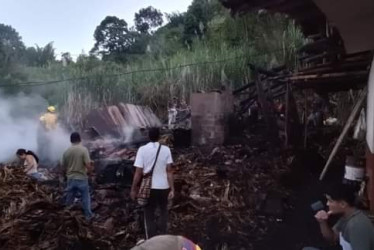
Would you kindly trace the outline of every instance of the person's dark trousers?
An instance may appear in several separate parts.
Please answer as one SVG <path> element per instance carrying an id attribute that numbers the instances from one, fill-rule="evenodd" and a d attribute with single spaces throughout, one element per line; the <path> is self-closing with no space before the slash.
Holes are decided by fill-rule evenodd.
<path id="1" fill-rule="evenodd" d="M 161 235 L 167 233 L 168 208 L 168 201 L 169 189 L 162 190 L 156 189 L 151 189 L 150 196 L 148 203 L 144 208 L 144 219 L 146 239 L 150 238 L 157 235 L 157 233 Z M 157 223 L 155 214 L 157 209 L 161 210 L 160 211 L 159 223 Z"/>
<path id="2" fill-rule="evenodd" d="M 66 194 L 66 205 L 69 206 L 73 203 L 75 197 L 78 192 L 81 194 L 82 198 L 82 203 L 84 212 L 86 219 L 91 219 L 93 215 L 92 211 L 91 210 L 91 200 L 89 190 L 89 186 L 88 181 L 87 179 L 83 180 L 77 179 L 68 179 L 67 183 Z"/>

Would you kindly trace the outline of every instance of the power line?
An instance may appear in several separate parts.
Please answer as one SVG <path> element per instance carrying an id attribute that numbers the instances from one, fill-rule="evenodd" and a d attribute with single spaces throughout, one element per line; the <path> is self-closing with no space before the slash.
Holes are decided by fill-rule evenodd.
<path id="1" fill-rule="evenodd" d="M 266 53 L 260 53 L 255 55 L 249 56 L 244 55 L 215 61 L 209 61 L 192 63 L 188 64 L 180 65 L 168 68 L 143 69 L 131 71 L 116 74 L 102 75 L 100 77 L 117 77 L 131 74 L 140 73 L 146 73 L 162 71 L 169 71 L 187 67 L 203 65 L 211 64 L 222 63 L 247 57 L 254 58 L 272 53 L 283 51 L 283 49 L 276 50 L 270 51 Z M 82 80 L 88 80 L 92 78 L 96 77 L 96 75 L 92 75 L 90 76 L 76 77 L 64 79 L 48 81 L 30 81 L 21 83 L 13 84 L 0 84 L 0 87 L 30 87 L 41 86 L 60 83 L 67 82 L 72 82 Z"/>

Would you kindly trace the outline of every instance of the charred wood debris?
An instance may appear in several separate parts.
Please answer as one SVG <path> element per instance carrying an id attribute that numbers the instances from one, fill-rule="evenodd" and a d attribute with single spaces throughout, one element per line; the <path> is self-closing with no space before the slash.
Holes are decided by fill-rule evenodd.
<path id="1" fill-rule="evenodd" d="M 269 226 L 282 220 L 281 211 L 269 211 L 266 215 L 263 211 L 268 191 L 282 190 L 277 177 L 287 169 L 284 158 L 262 137 L 246 134 L 248 144 L 215 147 L 206 152 L 196 148 L 174 149 L 176 197 L 170 206 L 169 233 L 184 235 L 199 243 L 205 249 L 251 249 L 251 244 L 265 235 Z M 129 197 L 129 187 L 127 181 L 122 179 L 99 184 L 94 177 L 90 179 L 91 184 L 92 208 L 96 216 L 91 222 L 85 222 L 79 204 L 69 208 L 63 206 L 63 186 L 56 180 L 58 175 L 51 170 L 48 172 L 52 181 L 37 183 L 25 176 L 20 167 L 0 167 L 0 249 L 130 249 L 139 239 L 144 238 L 141 211 Z M 127 149 L 126 155 L 133 159 L 136 149 Z"/>
<path id="2" fill-rule="evenodd" d="M 301 145 L 300 138 L 303 138 L 302 116 L 298 113 L 305 102 L 296 94 L 305 89 L 313 89 L 318 93 L 326 93 L 361 88 L 365 85 L 372 53 L 346 55 L 327 38 L 313 36 L 308 44 L 299 51 L 301 65 L 297 71 L 287 70 L 285 66 L 272 69 L 262 69 L 254 65 L 249 65 L 255 76 L 254 81 L 234 91 L 237 101 L 235 113 L 237 118 L 245 115 L 256 101 L 260 107 L 263 119 L 249 130 L 240 130 L 240 140 L 225 146 L 205 148 L 174 148 L 176 198 L 169 206 L 170 212 L 169 228 L 171 234 L 183 235 L 198 243 L 205 249 L 252 249 L 253 243 L 264 238 L 269 228 L 282 221 L 283 210 L 288 204 L 275 205 L 267 199 L 268 193 L 281 192 L 283 197 L 290 195 L 281 182 L 281 176 L 289 171 L 293 156 L 282 149 L 283 145 L 269 138 L 268 131 L 278 127 L 278 134 L 274 137 L 283 139 L 286 145 L 292 144 L 296 147 Z M 131 200 L 129 195 L 133 169 L 132 165 L 135 158 L 137 147 L 147 142 L 143 129 L 137 129 L 129 139 L 126 131 L 121 130 L 129 121 L 133 121 L 132 127 L 142 128 L 152 126 L 159 126 L 160 122 L 149 109 L 121 104 L 90 113 L 88 120 L 93 122 L 87 126 L 86 135 L 90 140 L 87 145 L 95 162 L 95 173 L 90 179 L 93 212 L 97 215 L 91 222 L 85 221 L 78 203 L 69 208 L 63 207 L 64 187 L 58 180 L 59 173 L 53 169 L 46 169 L 50 179 L 45 182 L 34 182 L 25 175 L 20 167 L 0 165 L 0 249 L 129 249 L 140 239 L 144 238 L 142 227 L 142 214 L 140 208 Z M 280 127 L 272 107 L 276 99 L 283 99 L 286 106 Z M 173 146 L 171 132 L 162 137 L 162 143 Z M 106 140 L 109 135 L 117 140 Z M 332 146 L 330 140 L 325 150 Z"/>

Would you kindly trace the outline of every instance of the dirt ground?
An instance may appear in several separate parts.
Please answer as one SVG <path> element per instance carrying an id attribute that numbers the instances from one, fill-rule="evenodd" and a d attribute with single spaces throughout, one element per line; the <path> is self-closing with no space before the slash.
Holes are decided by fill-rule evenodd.
<path id="1" fill-rule="evenodd" d="M 287 207 L 284 214 L 284 220 L 271 228 L 263 240 L 256 242 L 255 247 L 256 250 L 273 250 L 277 249 L 292 250 L 299 250 L 306 246 L 332 250 L 339 250 L 340 246 L 330 246 L 324 241 L 320 232 L 319 227 L 314 217 L 314 213 L 311 208 L 311 204 L 317 201 L 321 201 L 325 204 L 324 194 L 329 185 L 341 181 L 342 173 L 339 168 L 335 168 L 322 183 L 318 178 L 323 166 L 324 161 L 321 156 L 313 152 L 307 150 L 297 155 L 295 161 L 292 171 L 286 176 L 286 180 L 284 184 L 288 187 L 291 193 L 289 197 L 284 201 L 284 205 Z"/>

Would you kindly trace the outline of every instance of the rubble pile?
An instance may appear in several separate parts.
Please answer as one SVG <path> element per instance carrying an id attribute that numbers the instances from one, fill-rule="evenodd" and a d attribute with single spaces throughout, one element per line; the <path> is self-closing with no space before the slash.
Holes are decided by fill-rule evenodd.
<path id="1" fill-rule="evenodd" d="M 1 201 L 0 208 L 0 249 L 116 249 L 120 248 L 128 249 L 133 245 L 140 233 L 138 224 L 136 220 L 136 210 L 133 203 L 120 195 L 129 197 L 128 192 L 123 192 L 112 185 L 96 186 L 93 195 L 92 207 L 97 217 L 91 223 L 85 220 L 79 206 L 68 208 L 62 207 L 62 190 L 37 183 L 26 177 L 21 168 L 9 168 L 5 167 L 0 169 L 0 197 Z"/>
<path id="2" fill-rule="evenodd" d="M 279 154 L 273 151 L 269 151 L 270 147 L 265 141 L 256 141 L 256 138 L 249 138 L 250 145 L 236 145 L 216 148 L 208 152 L 202 152 L 196 148 L 183 149 L 175 154 L 175 179 L 176 197 L 170 206 L 169 233 L 185 236 L 198 243 L 204 249 L 252 249 L 253 242 L 260 240 L 266 233 L 269 226 L 279 220 L 279 216 L 266 214 L 264 207 L 268 192 L 281 189 L 277 179 L 287 169 Z M 95 215 L 94 219 L 90 222 L 85 221 L 79 202 L 71 208 L 62 207 L 63 188 L 35 182 L 25 176 L 21 168 L 2 167 L 0 171 L 0 245 L 0 249 L 129 249 L 140 239 L 144 238 L 141 211 L 129 197 L 130 188 L 115 184 L 102 184 L 92 183 L 92 209 Z"/>
<path id="3" fill-rule="evenodd" d="M 177 173 L 175 182 L 177 194 L 171 212 L 171 228 L 173 233 L 186 235 L 203 246 L 203 249 L 251 249 L 252 243 L 261 239 L 267 231 L 268 227 L 281 218 L 264 213 L 264 205 L 268 192 L 275 190 L 280 191 L 279 176 L 286 170 L 280 157 L 275 157 L 263 148 L 257 148 L 246 145 L 236 145 L 232 146 L 215 148 L 210 154 L 205 155 L 197 151 L 179 156 L 176 162 L 177 168 Z"/>

